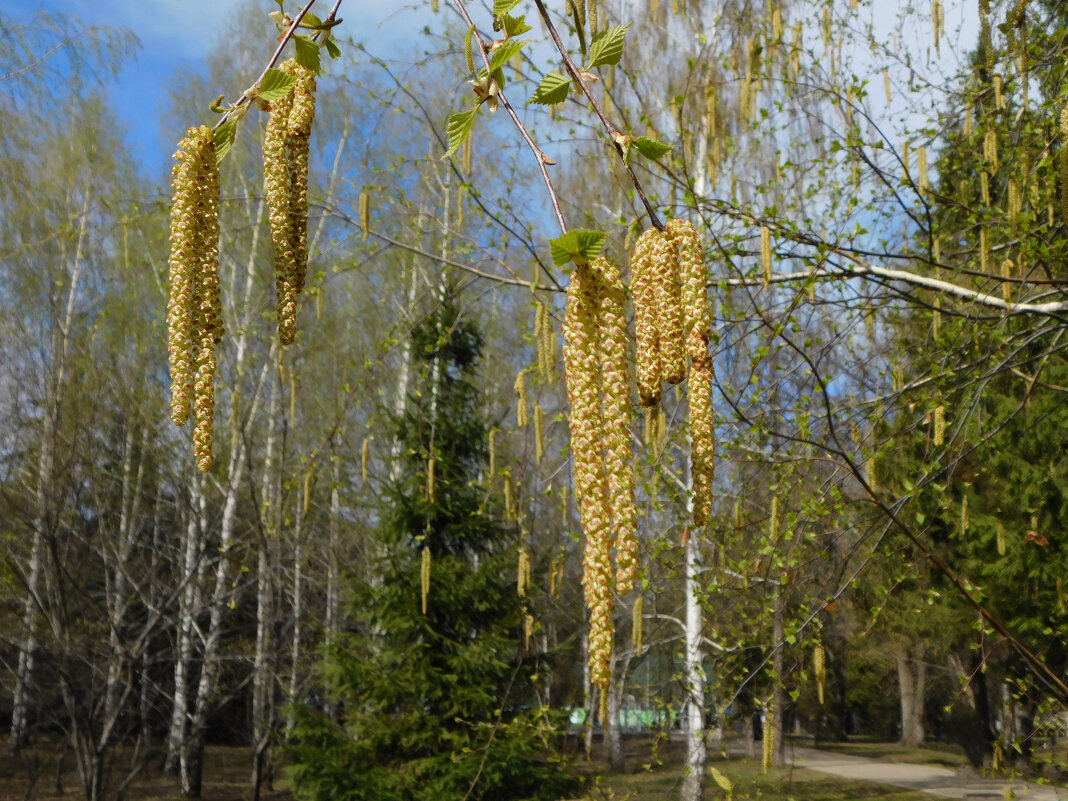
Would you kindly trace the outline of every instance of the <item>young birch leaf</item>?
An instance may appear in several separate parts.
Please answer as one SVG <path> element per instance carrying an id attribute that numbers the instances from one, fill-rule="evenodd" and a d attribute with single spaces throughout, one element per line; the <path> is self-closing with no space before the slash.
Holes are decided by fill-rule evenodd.
<path id="1" fill-rule="evenodd" d="M 217 163 L 220 163 L 226 155 L 234 142 L 237 124 L 237 120 L 229 120 L 221 125 L 214 131 L 214 145 Z"/>
<path id="2" fill-rule="evenodd" d="M 516 7 L 519 4 L 520 0 L 494 0 L 493 13 L 496 16 L 501 16 L 506 14 Z"/>
<path id="3" fill-rule="evenodd" d="M 562 266 L 572 261 L 578 264 L 587 264 L 599 254 L 603 247 L 607 234 L 601 231 L 596 231 L 575 229 L 560 237 L 550 240 L 550 248 L 555 266 Z"/>
<path id="4" fill-rule="evenodd" d="M 319 45 L 309 38 L 302 36 L 293 36 L 296 50 L 295 55 L 297 63 L 318 75 L 321 69 L 320 62 Z"/>
<path id="5" fill-rule="evenodd" d="M 645 157 L 652 160 L 656 160 L 672 150 L 672 146 L 651 138 L 645 136 L 633 138 L 632 145 Z"/>
<path id="6" fill-rule="evenodd" d="M 341 56 L 341 52 L 331 36 L 325 39 L 324 46 L 331 58 L 336 59 Z"/>
<path id="7" fill-rule="evenodd" d="M 525 22 L 525 16 L 513 17 L 506 14 L 501 16 L 505 35 L 510 38 L 517 36 L 530 31 L 533 28 Z"/>
<path id="8" fill-rule="evenodd" d="M 281 70 L 271 68 L 266 72 L 256 95 L 258 99 L 268 102 L 274 102 L 286 96 L 292 89 L 296 82 L 295 77 Z"/>
<path id="9" fill-rule="evenodd" d="M 478 107 L 465 111 L 450 114 L 447 124 L 447 134 L 449 142 L 449 150 L 444 154 L 443 159 L 450 158 L 459 148 L 470 134 Z"/>
<path id="10" fill-rule="evenodd" d="M 589 50 L 590 62 L 587 69 L 600 66 L 611 65 L 618 63 L 622 55 L 626 30 L 629 26 L 629 22 L 627 25 L 612 27 L 597 34 L 591 43 Z"/>
<path id="11" fill-rule="evenodd" d="M 304 26 L 314 28 L 322 28 L 323 24 L 322 20 L 317 16 L 310 12 L 306 12 L 301 19 L 301 25 Z"/>
<path id="12" fill-rule="evenodd" d="M 550 72 L 544 76 L 533 94 L 527 103 L 534 103 L 546 105 L 552 105 L 565 101 L 570 94 L 571 82 L 567 77 L 555 72 Z"/>
<path id="13" fill-rule="evenodd" d="M 510 39 L 503 42 L 495 49 L 490 53 L 490 72 L 493 73 L 510 61 L 514 55 L 518 53 L 530 40 L 514 40 Z"/>

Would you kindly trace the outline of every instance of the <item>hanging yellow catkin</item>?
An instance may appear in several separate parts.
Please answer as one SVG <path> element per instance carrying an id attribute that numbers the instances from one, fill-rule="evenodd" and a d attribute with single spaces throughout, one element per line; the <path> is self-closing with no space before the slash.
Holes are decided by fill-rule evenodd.
<path id="1" fill-rule="evenodd" d="M 775 739 L 774 712 L 773 707 L 769 704 L 767 708 L 763 730 L 762 752 L 762 772 L 765 774 L 772 770 L 775 745 Z"/>
<path id="2" fill-rule="evenodd" d="M 571 412 L 569 421 L 576 497 L 586 538 L 583 563 L 583 585 L 586 604 L 590 613 L 588 654 L 591 682 L 604 693 L 610 684 L 614 632 L 612 618 L 611 516 L 607 495 L 607 482 L 601 442 L 600 332 L 597 323 L 598 297 L 596 276 L 587 264 L 575 268 L 568 285 L 565 324 L 565 375 Z"/>
<path id="3" fill-rule="evenodd" d="M 362 241 L 367 242 L 369 230 L 369 196 L 367 191 L 362 191 L 359 196 L 359 209 L 360 223 L 362 231 Z"/>
<path id="4" fill-rule="evenodd" d="M 302 516 L 306 518 L 310 510 L 311 488 L 312 472 L 313 471 L 309 470 L 305 473 L 303 485 L 303 495 Z"/>
<path id="5" fill-rule="evenodd" d="M 292 184 L 290 196 L 290 233 L 292 241 L 295 292 L 298 296 L 303 290 L 306 280 L 308 257 L 307 251 L 308 179 L 310 152 L 310 137 L 315 111 L 316 78 L 314 72 L 296 63 L 285 62 L 297 80 L 293 90 L 293 103 L 287 120 L 286 137 L 286 146 L 290 177 Z"/>
<path id="6" fill-rule="evenodd" d="M 496 456 L 495 441 L 497 430 L 496 428 L 490 430 L 488 437 L 488 441 L 489 475 L 491 480 L 496 474 Z"/>
<path id="7" fill-rule="evenodd" d="M 760 246 L 762 270 L 764 289 L 768 290 L 770 286 L 772 274 L 771 247 L 770 242 L 770 229 L 766 226 L 762 226 L 760 237 Z"/>
<path id="8" fill-rule="evenodd" d="M 635 652 L 636 658 L 641 656 L 643 640 L 643 609 L 644 605 L 643 596 L 639 595 L 635 600 L 632 609 L 632 642 Z"/>
<path id="9" fill-rule="evenodd" d="M 989 254 L 988 247 L 986 228 L 980 228 L 980 268 L 983 273 L 988 272 L 988 256 Z"/>
<path id="10" fill-rule="evenodd" d="M 263 157 L 266 179 L 266 193 L 269 210 L 268 214 L 274 253 L 279 337 L 283 344 L 290 343 L 295 335 L 295 304 L 295 255 L 292 244 L 292 183 L 289 172 L 290 167 L 286 152 L 286 133 L 289 115 L 293 105 L 294 96 L 292 92 L 271 103 L 263 145 Z"/>
<path id="11" fill-rule="evenodd" d="M 511 520 L 515 518 L 515 511 L 513 507 L 513 484 L 510 470 L 505 470 L 503 478 L 503 492 L 505 504 L 505 515 L 506 519 Z"/>
<path id="12" fill-rule="evenodd" d="M 1006 106 L 1003 94 L 1003 90 L 1002 79 L 1000 75 L 995 75 L 993 81 L 993 85 L 995 96 L 995 108 L 998 110 L 1004 110 Z"/>
<path id="13" fill-rule="evenodd" d="M 935 409 L 934 413 L 933 434 L 933 443 L 935 447 L 943 446 L 944 442 L 945 432 L 946 428 L 945 409 L 943 405 L 939 404 Z"/>
<path id="14" fill-rule="evenodd" d="M 826 667 L 825 658 L 825 650 L 822 643 L 818 643 L 814 649 L 813 658 L 813 671 L 817 683 L 818 697 L 820 705 L 824 705 L 825 697 Z"/>
<path id="15" fill-rule="evenodd" d="M 534 618 L 530 613 L 524 615 L 524 650 L 529 650 L 530 646 L 530 640 L 534 633 L 535 628 L 534 623 L 535 623 Z"/>
<path id="16" fill-rule="evenodd" d="M 427 464 L 427 481 L 426 485 L 427 493 L 427 499 L 430 504 L 434 503 L 435 485 L 435 473 L 436 459 L 432 454 L 428 459 Z"/>
<path id="17" fill-rule="evenodd" d="M 616 551 L 616 591 L 620 596 L 630 592 L 636 578 L 638 566 L 637 518 L 635 502 L 630 428 L 632 420 L 627 351 L 628 340 L 625 313 L 625 292 L 618 268 L 604 257 L 597 257 L 589 268 L 597 282 L 596 315 L 600 347 L 599 355 L 603 396 L 602 411 L 602 437 L 608 496 L 610 500 Z"/>
<path id="18" fill-rule="evenodd" d="M 1068 105 L 1061 110 L 1060 121 L 1061 140 L 1060 147 L 1060 179 L 1061 201 L 1063 219 L 1068 222 Z"/>
<path id="19" fill-rule="evenodd" d="M 969 105 L 965 110 L 964 130 L 964 134 L 966 137 L 970 137 L 974 130 L 974 121 L 972 109 Z"/>
<path id="20" fill-rule="evenodd" d="M 365 437 L 362 444 L 361 455 L 361 474 L 363 483 L 366 484 L 368 480 L 368 471 L 369 449 L 369 438 Z"/>
<path id="21" fill-rule="evenodd" d="M 778 501 L 777 496 L 772 496 L 770 504 L 770 509 L 768 521 L 768 537 L 773 540 L 777 539 L 779 523 L 778 516 Z"/>
<path id="22" fill-rule="evenodd" d="M 960 535 L 962 539 L 966 537 L 969 522 L 968 515 L 968 498 L 966 494 L 962 497 L 960 521 Z"/>
<path id="23" fill-rule="evenodd" d="M 527 589 L 530 582 L 531 565 L 529 556 L 526 550 L 520 550 L 518 555 L 517 566 L 517 593 L 519 598 L 525 598 L 527 594 Z"/>
<path id="24" fill-rule="evenodd" d="M 981 183 L 981 195 L 984 205 L 989 206 L 990 204 L 989 181 L 989 176 L 987 172 L 983 171 L 980 173 Z"/>
<path id="25" fill-rule="evenodd" d="M 1011 278 L 1013 267 L 1013 263 L 1011 259 L 1004 259 L 1001 264 L 1002 288 L 1003 298 L 1007 303 L 1011 301 L 1012 296 L 1011 291 L 1012 291 Z"/>
<path id="26" fill-rule="evenodd" d="M 996 537 L 996 546 L 999 556 L 1004 556 L 1006 551 L 1006 546 L 1004 526 L 1000 521 L 997 526 Z"/>
<path id="27" fill-rule="evenodd" d="M 997 135 L 993 129 L 988 129 L 984 137 L 984 157 L 991 170 L 996 172 L 998 168 Z"/>
<path id="28" fill-rule="evenodd" d="M 1022 198 L 1019 183 L 1014 179 L 1010 179 L 1008 186 L 1008 214 L 1010 221 L 1015 224 L 1022 210 Z"/>
<path id="29" fill-rule="evenodd" d="M 534 412 L 535 432 L 535 454 L 537 467 L 541 465 L 544 445 L 544 413 L 540 404 L 536 404 Z"/>
<path id="30" fill-rule="evenodd" d="M 658 252 L 664 248 L 662 241 L 663 235 L 654 227 L 643 233 L 635 243 L 631 263 L 631 292 L 635 318 L 636 366 L 640 405 L 650 408 L 660 401 L 662 380 L 656 295 L 654 285 L 653 264 L 654 252 Z"/>
<path id="31" fill-rule="evenodd" d="M 935 297 L 932 302 L 933 309 L 932 314 L 932 335 L 936 338 L 939 336 L 941 320 L 941 297 Z"/>
<path id="32" fill-rule="evenodd" d="M 922 191 L 927 191 L 929 188 L 927 158 L 926 150 L 925 146 L 920 146 L 917 150 L 917 163 L 919 187 Z"/>
<path id="33" fill-rule="evenodd" d="M 865 480 L 869 487 L 874 491 L 877 487 L 877 481 L 875 459 L 873 454 L 865 463 Z"/>
<path id="34" fill-rule="evenodd" d="M 883 73 L 884 91 L 885 89 L 886 100 L 889 105 L 892 102 L 891 87 L 889 72 L 887 68 L 884 68 Z"/>
<path id="35" fill-rule="evenodd" d="M 425 615 L 427 611 L 427 606 L 430 587 L 431 563 L 431 554 L 428 546 L 424 545 L 421 555 L 421 570 L 420 574 L 421 580 L 421 605 L 422 613 Z"/>
<path id="36" fill-rule="evenodd" d="M 548 573 L 549 589 L 549 597 L 555 597 L 556 593 L 556 566 L 555 562 L 550 562 Z"/>
<path id="37" fill-rule="evenodd" d="M 527 394 L 525 380 L 525 368 L 518 372 L 515 382 L 514 388 L 517 398 L 517 426 L 521 428 L 525 427 L 528 422 L 527 407 Z"/>

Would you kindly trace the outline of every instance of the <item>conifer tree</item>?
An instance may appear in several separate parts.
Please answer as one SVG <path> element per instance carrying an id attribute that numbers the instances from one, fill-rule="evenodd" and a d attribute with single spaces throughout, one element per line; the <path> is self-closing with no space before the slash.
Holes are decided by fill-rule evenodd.
<path id="1" fill-rule="evenodd" d="M 353 578 L 348 632 L 326 655 L 321 669 L 326 687 L 339 703 L 339 720 L 306 709 L 300 717 L 289 747 L 297 796 L 308 799 L 546 799 L 563 797 L 574 789 L 565 771 L 546 760 L 549 714 L 535 705 L 532 678 L 535 667 L 524 646 L 524 612 L 515 587 L 516 530 L 498 519 L 480 477 L 486 466 L 488 432 L 475 379 L 482 346 L 480 330 L 448 299 L 413 331 L 413 352 L 422 371 L 403 414 L 392 421 L 402 448 L 395 481 L 384 488 L 373 550 L 379 554 L 367 577 Z"/>

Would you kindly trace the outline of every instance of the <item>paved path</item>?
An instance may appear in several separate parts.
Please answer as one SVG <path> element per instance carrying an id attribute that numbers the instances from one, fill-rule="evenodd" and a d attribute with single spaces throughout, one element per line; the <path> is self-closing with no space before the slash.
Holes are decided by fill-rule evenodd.
<path id="1" fill-rule="evenodd" d="M 997 799 L 1014 798 L 1020 801 L 1068 801 L 1068 790 L 1061 789 L 1059 796 L 1056 788 L 1026 783 L 1021 780 L 1006 780 L 986 779 L 971 775 L 965 775 L 949 769 L 918 764 L 877 761 L 820 750 L 787 746 L 787 754 L 794 765 L 846 778 L 886 784 L 938 797 L 960 799 Z M 1006 786 L 1014 795 L 1005 794 Z"/>

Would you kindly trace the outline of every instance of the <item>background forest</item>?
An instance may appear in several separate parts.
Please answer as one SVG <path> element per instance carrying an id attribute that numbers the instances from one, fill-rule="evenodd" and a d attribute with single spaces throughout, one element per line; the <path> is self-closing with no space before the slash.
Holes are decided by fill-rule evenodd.
<path id="1" fill-rule="evenodd" d="M 3 773 L 20 777 L 19 797 L 46 797 L 72 764 L 86 799 L 122 798 L 145 777 L 200 798 L 216 744 L 246 748 L 249 780 L 233 796 L 259 798 L 280 783 L 303 798 L 575 798 L 589 791 L 570 767 L 595 740 L 624 771 L 624 737 L 643 737 L 684 743 L 677 792 L 688 801 L 731 793 L 706 777 L 708 754 L 731 746 L 782 766 L 789 736 L 955 743 L 976 766 L 1056 774 L 1068 710 L 1064 532 L 1068 517 L 1068 124 L 1065 50 L 1068 8 L 1054 0 L 874 3 L 863 0 L 693 0 L 464 4 L 433 1 L 414 28 L 378 44 L 345 2 L 321 56 L 308 195 L 308 277 L 292 346 L 278 345 L 262 150 L 266 114 L 250 110 L 222 164 L 220 267 L 225 333 L 218 350 L 213 469 L 198 472 L 188 432 L 169 423 L 166 321 L 171 178 L 131 160 L 111 93 L 116 73 L 140 57 L 137 32 L 54 13 L 0 14 L 0 342 L 0 714 L 11 726 Z M 693 527 L 686 391 L 666 389 L 661 405 L 632 416 L 641 565 L 637 589 L 616 599 L 612 689 L 600 699 L 588 671 L 581 529 L 572 476 L 561 330 L 571 266 L 556 264 L 548 242 L 567 227 L 606 231 L 604 251 L 629 277 L 629 252 L 650 219 L 642 194 L 661 219 L 686 218 L 702 232 L 713 312 L 716 493 L 709 525 Z M 176 144 L 191 125 L 214 124 L 213 98 L 236 99 L 263 71 L 279 36 L 272 2 L 237 3 L 203 64 L 161 85 L 160 141 Z M 501 66 L 509 108 L 482 107 L 462 145 L 446 121 L 478 100 L 464 59 L 499 38 L 531 40 Z M 585 70 L 575 91 L 552 33 L 579 64 L 589 64 L 594 33 L 626 25 L 621 55 Z M 526 103 L 551 70 L 565 77 L 553 104 Z M 513 36 L 503 14 L 524 14 L 531 31 Z"/>

